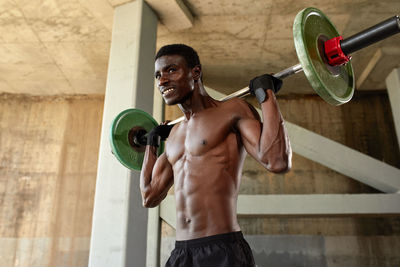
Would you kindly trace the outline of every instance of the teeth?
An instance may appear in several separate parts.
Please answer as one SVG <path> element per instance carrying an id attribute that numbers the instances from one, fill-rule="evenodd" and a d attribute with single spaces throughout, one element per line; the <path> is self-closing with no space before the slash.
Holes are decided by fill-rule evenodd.
<path id="1" fill-rule="evenodd" d="M 174 90 L 174 88 L 171 88 L 166 90 L 163 92 L 163 96 L 164 95 Z"/>

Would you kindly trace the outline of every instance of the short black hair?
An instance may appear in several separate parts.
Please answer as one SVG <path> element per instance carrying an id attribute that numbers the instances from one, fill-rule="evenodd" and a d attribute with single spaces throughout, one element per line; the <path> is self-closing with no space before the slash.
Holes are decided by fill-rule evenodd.
<path id="1" fill-rule="evenodd" d="M 179 55 L 183 57 L 184 57 L 188 67 L 191 68 L 195 67 L 197 65 L 201 65 L 199 57 L 197 53 L 192 47 L 182 44 L 169 44 L 171 45 L 166 45 L 160 48 L 157 53 L 155 57 L 155 61 L 156 60 L 160 57 L 167 55 Z"/>

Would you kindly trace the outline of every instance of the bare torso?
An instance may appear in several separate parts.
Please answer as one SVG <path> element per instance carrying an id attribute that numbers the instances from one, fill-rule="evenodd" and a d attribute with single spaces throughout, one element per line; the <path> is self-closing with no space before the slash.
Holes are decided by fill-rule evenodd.
<path id="1" fill-rule="evenodd" d="M 236 206 L 242 168 L 245 155 L 245 151 L 235 128 L 235 124 L 240 112 L 234 102 L 241 101 L 237 100 L 226 102 L 215 102 L 213 107 L 204 110 L 196 114 L 189 119 L 182 122 L 174 128 L 169 137 L 166 146 L 166 155 L 173 168 L 177 218 L 176 233 L 177 240 L 184 240 L 240 230 L 236 216 Z"/>
<path id="2" fill-rule="evenodd" d="M 234 98 L 224 102 L 216 101 L 208 95 L 202 83 L 201 65 L 189 67 L 184 56 L 172 54 L 159 57 L 155 64 L 155 76 L 158 87 L 167 105 L 177 104 L 184 114 L 185 120 L 173 127 L 167 139 L 165 152 L 157 156 L 157 146 L 153 144 L 153 138 L 146 148 L 141 172 L 140 185 L 144 207 L 156 207 L 165 197 L 173 184 L 175 191 L 177 220 L 176 240 L 187 240 L 241 230 L 237 221 L 236 207 L 243 163 L 247 152 L 270 172 L 283 172 L 290 169 L 291 155 L 290 145 L 276 99 L 272 90 L 265 88 L 268 98 L 260 104 L 264 123 L 253 108 L 242 99 Z"/>

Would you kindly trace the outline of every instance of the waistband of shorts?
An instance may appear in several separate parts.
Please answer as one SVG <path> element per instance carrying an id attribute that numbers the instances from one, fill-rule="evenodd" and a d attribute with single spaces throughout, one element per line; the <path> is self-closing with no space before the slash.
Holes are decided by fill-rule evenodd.
<path id="1" fill-rule="evenodd" d="M 216 242 L 229 242 L 233 241 L 242 240 L 244 239 L 243 235 L 241 231 L 237 231 L 239 232 L 233 232 L 215 235 L 194 239 L 189 240 L 177 241 L 175 243 L 175 247 L 178 248 L 188 248 L 201 246 Z"/>

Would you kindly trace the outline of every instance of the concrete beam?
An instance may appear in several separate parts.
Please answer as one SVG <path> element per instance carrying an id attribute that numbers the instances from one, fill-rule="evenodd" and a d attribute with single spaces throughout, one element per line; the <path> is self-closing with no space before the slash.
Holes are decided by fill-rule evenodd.
<path id="1" fill-rule="evenodd" d="M 155 267 L 160 266 L 160 242 L 161 234 L 160 236 L 161 231 L 160 214 L 160 207 L 156 207 L 149 210 L 148 213 L 147 237 L 147 248 L 146 263 L 146 267 Z"/>
<path id="2" fill-rule="evenodd" d="M 397 193 L 400 189 L 400 170 L 390 165 L 336 142 L 296 125 L 288 122 L 286 124 L 293 151 L 300 155 L 316 162 L 349 177 L 387 193 Z"/>
<path id="3" fill-rule="evenodd" d="M 307 194 L 303 195 L 239 195 L 238 202 L 238 216 L 261 216 L 265 215 L 278 216 L 342 216 L 375 215 L 396 215 L 400 214 L 400 194 Z"/>
<path id="4" fill-rule="evenodd" d="M 147 240 L 147 250 L 146 263 L 146 267 L 155 267 L 160 266 L 160 235 L 161 231 L 160 216 L 160 210 L 159 206 L 148 210 Z M 154 88 L 153 111 L 153 116 L 156 121 L 161 123 L 164 119 L 163 110 L 163 99 L 158 89 L 155 85 Z"/>
<path id="5" fill-rule="evenodd" d="M 394 123 L 395 128 L 397 136 L 398 144 L 400 147 L 400 68 L 396 68 L 398 69 L 393 69 L 392 71 L 387 77 L 385 81 L 386 83 L 388 93 L 391 106 Z"/>
<path id="6" fill-rule="evenodd" d="M 252 216 L 256 217 L 263 216 L 296 216 L 300 217 L 305 216 L 368 216 L 375 215 L 379 216 L 386 215 L 400 215 L 400 194 L 312 194 L 308 195 L 239 195 L 238 199 L 237 210 L 238 216 Z M 161 204 L 160 209 L 160 217 L 172 227 L 176 228 L 176 222 L 175 199 L 173 195 L 169 195 Z"/>
<path id="7" fill-rule="evenodd" d="M 156 0 L 146 0 L 149 6 L 156 12 L 158 16 L 160 21 L 167 27 L 169 31 L 174 32 L 180 31 L 186 29 L 191 28 L 193 25 L 194 18 L 187 6 L 180 0 L 162 0 L 164 1 Z"/>
<path id="8" fill-rule="evenodd" d="M 368 63 L 359 77 L 356 82 L 356 87 L 357 89 L 361 88 L 363 84 L 370 74 L 377 64 L 378 62 L 382 57 L 382 51 L 381 49 L 377 49 L 377 50 Z"/>
<path id="9" fill-rule="evenodd" d="M 400 191 L 400 170 L 392 166 L 341 144 L 296 125 L 286 121 L 285 123 L 287 128 L 293 151 L 302 156 L 319 163 L 342 174 L 387 193 L 395 193 Z M 397 96 L 393 96 L 394 100 L 395 110 L 399 113 L 397 117 L 400 120 L 399 97 L 399 86 L 396 90 L 396 78 L 393 78 L 393 90 Z M 213 97 L 220 99 L 225 95 L 210 88 L 206 88 L 208 93 Z M 260 115 L 261 117 L 261 110 L 256 108 Z M 400 128 L 400 121 L 398 123 Z"/>

